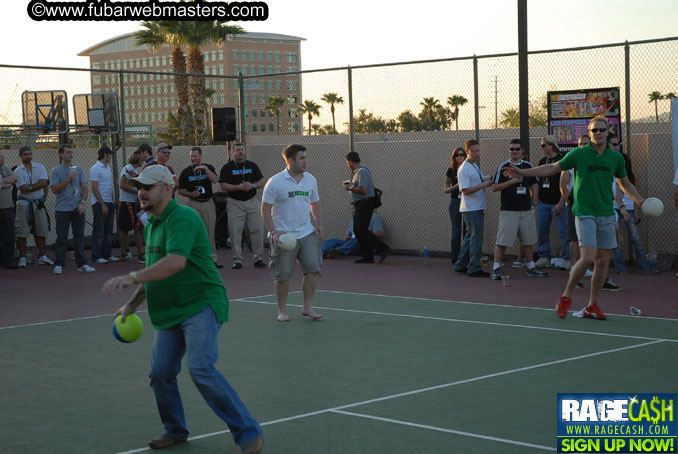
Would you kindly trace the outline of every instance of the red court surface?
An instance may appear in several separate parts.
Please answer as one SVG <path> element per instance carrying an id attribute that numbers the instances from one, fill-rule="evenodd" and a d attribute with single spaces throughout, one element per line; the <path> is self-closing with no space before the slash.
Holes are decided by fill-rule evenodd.
<path id="1" fill-rule="evenodd" d="M 327 259 L 324 264 L 318 289 L 348 292 L 546 308 L 554 307 L 558 297 L 564 288 L 567 277 L 567 271 L 548 269 L 549 278 L 528 278 L 522 269 L 504 268 L 511 277 L 508 287 L 503 287 L 501 281 L 494 281 L 489 278 L 470 278 L 452 271 L 449 260 L 445 259 L 404 256 L 389 256 L 383 264 L 353 264 L 353 258 Z M 139 269 L 144 266 L 133 261 L 98 265 L 95 273 L 77 273 L 74 262 L 68 261 L 61 276 L 52 275 L 52 267 L 32 265 L 24 269 L 14 270 L 0 269 L 2 316 L 0 326 L 11 326 L 109 314 L 127 301 L 132 289 L 110 297 L 101 292 L 102 284 L 111 277 Z M 672 272 L 642 276 L 636 274 L 616 275 L 613 270 L 609 276 L 622 288 L 619 292 L 603 292 L 599 302 L 605 313 L 628 315 L 631 305 L 640 308 L 645 316 L 678 319 L 678 305 L 676 299 L 678 280 Z M 226 266 L 220 271 L 231 299 L 273 294 L 273 281 L 269 270 L 252 268 L 252 258 L 246 254 L 245 267 L 240 270 L 230 270 L 231 259 L 230 250 L 219 249 L 219 260 Z M 583 308 L 588 299 L 589 282 L 585 281 L 585 290 L 575 290 L 573 310 Z M 301 290 L 301 277 L 297 269 L 291 283 L 291 291 Z M 272 306 L 270 317 L 275 322 L 276 311 Z M 300 317 L 292 312 L 292 318 Z"/>

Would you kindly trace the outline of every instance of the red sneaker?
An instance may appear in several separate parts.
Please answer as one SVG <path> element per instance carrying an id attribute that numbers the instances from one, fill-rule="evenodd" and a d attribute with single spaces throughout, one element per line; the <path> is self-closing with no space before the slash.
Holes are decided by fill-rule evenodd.
<path id="1" fill-rule="evenodd" d="M 590 318 L 600 320 L 606 320 L 606 316 L 599 307 L 595 301 L 593 304 L 585 308 L 584 313 L 584 318 Z"/>
<path id="2" fill-rule="evenodd" d="M 559 318 L 564 319 L 566 318 L 568 310 L 572 303 L 572 299 L 570 297 L 560 296 L 556 307 L 556 311 Z"/>

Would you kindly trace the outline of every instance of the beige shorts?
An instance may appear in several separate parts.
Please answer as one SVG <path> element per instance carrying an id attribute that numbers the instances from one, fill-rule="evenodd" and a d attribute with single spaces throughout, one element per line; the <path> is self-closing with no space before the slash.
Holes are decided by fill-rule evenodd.
<path id="1" fill-rule="evenodd" d="M 500 211 L 499 223 L 496 244 L 502 246 L 513 246 L 518 235 L 524 245 L 534 245 L 537 241 L 537 233 L 534 209 L 528 211 Z"/>
<path id="2" fill-rule="evenodd" d="M 17 205 L 17 210 L 15 224 L 15 236 L 18 238 L 28 238 L 31 232 L 31 226 L 28 221 L 28 206 L 22 203 Z M 38 209 L 36 203 L 33 203 L 34 227 L 34 235 L 40 237 L 46 237 L 48 234 L 48 227 L 47 214 L 45 209 Z"/>
<path id="3" fill-rule="evenodd" d="M 294 250 L 290 251 L 283 251 L 278 248 L 271 241 L 271 256 L 270 267 L 274 280 L 283 282 L 288 280 L 292 277 L 295 261 L 297 261 L 301 270 L 304 275 L 320 271 L 322 263 L 322 250 L 315 233 L 313 233 L 303 238 L 297 240 L 297 244 Z"/>

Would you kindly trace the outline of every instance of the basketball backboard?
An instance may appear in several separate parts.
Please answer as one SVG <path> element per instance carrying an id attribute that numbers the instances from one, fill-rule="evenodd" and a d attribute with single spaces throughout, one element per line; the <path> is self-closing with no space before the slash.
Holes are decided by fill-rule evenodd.
<path id="1" fill-rule="evenodd" d="M 120 127 L 118 100 L 116 93 L 93 93 L 91 94 L 79 94 L 73 96 L 73 108 L 74 112 L 76 129 L 79 131 L 91 131 L 97 133 L 119 133 Z"/>
<path id="2" fill-rule="evenodd" d="M 54 91 L 23 91 L 22 99 L 23 126 L 26 131 L 34 131 L 45 134 L 52 133 L 67 133 L 69 128 L 68 117 L 67 95 L 65 91 L 61 90 Z"/>

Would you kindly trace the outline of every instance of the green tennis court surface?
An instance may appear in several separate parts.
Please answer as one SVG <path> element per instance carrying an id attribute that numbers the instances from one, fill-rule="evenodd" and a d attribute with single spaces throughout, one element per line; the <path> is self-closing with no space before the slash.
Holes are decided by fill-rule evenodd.
<path id="1" fill-rule="evenodd" d="M 220 337 L 220 368 L 264 428 L 267 453 L 525 453 L 555 450 L 556 392 L 675 392 L 678 350 L 678 320 L 610 316 L 606 322 L 570 318 L 560 320 L 549 310 L 321 291 L 316 294 L 315 309 L 326 317 L 317 323 L 300 317 L 301 294 L 290 294 L 290 324 L 277 323 L 274 296 L 254 297 L 231 302 L 231 322 L 225 324 Z M 142 313 L 146 331 L 136 344 L 121 344 L 111 336 L 111 316 L 106 316 L 0 329 L 0 350 L 3 358 L 0 439 L 3 453 L 113 453 L 145 451 L 147 440 L 163 431 L 148 380 L 152 329 L 146 313 Z M 178 453 L 240 453 L 223 423 L 212 413 L 193 386 L 186 370 L 179 377 L 191 438 L 189 442 L 163 451 Z"/>

